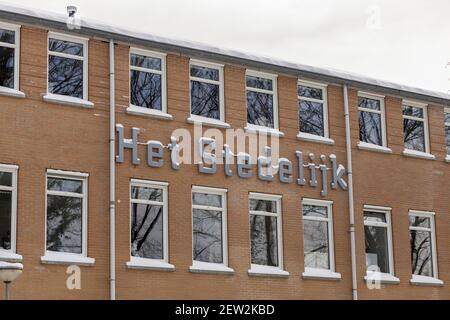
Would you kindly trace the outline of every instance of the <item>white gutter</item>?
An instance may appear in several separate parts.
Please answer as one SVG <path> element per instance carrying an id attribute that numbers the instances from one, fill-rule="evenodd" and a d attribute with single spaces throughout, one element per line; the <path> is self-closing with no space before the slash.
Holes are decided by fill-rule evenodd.
<path id="1" fill-rule="evenodd" d="M 355 229 L 354 206 L 353 190 L 352 167 L 352 161 L 351 142 L 350 127 L 349 108 L 348 93 L 348 89 L 346 84 L 344 84 L 343 89 L 344 100 L 345 122 L 346 146 L 347 165 L 348 177 L 348 191 L 349 213 L 349 223 L 350 227 L 349 230 L 350 234 L 351 254 L 352 285 L 352 296 L 353 300 L 358 300 L 357 285 L 356 257 L 356 248 Z"/>
<path id="2" fill-rule="evenodd" d="M 114 41 L 110 39 L 109 46 L 110 72 L 109 76 L 110 78 L 110 136 L 109 140 L 110 146 L 110 202 L 109 206 L 110 220 L 110 296 L 110 300 L 116 300 L 115 283 L 116 279 L 115 264 L 115 72 L 114 45 Z"/>

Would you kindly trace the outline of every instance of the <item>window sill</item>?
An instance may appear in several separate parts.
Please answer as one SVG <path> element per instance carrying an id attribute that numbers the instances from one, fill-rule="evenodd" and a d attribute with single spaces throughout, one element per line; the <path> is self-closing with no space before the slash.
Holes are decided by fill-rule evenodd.
<path id="1" fill-rule="evenodd" d="M 17 254 L 12 252 L 0 249 L 0 261 L 15 262 L 22 262 L 23 258 L 22 255 Z"/>
<path id="2" fill-rule="evenodd" d="M 341 280 L 341 274 L 339 273 L 334 272 L 330 270 L 314 268 L 306 268 L 304 273 L 303 271 L 302 276 L 303 279 L 324 280 Z"/>
<path id="3" fill-rule="evenodd" d="M 192 115 L 186 119 L 187 124 L 188 123 L 195 124 L 199 124 L 211 127 L 224 128 L 231 128 L 231 125 L 227 123 L 220 120 L 213 119 L 205 117 L 193 116 Z"/>
<path id="4" fill-rule="evenodd" d="M 251 124 L 247 124 L 247 126 L 243 129 L 248 133 L 256 133 L 268 135 L 271 135 L 279 137 L 284 137 L 284 133 L 280 131 L 277 129 L 266 127 L 253 125 Z"/>
<path id="5" fill-rule="evenodd" d="M 449 163 L 450 163 L 450 155 L 448 155 L 445 157 L 445 161 Z"/>
<path id="6" fill-rule="evenodd" d="M 81 255 L 77 254 L 66 253 L 52 252 L 46 252 L 45 256 L 41 256 L 41 263 L 46 264 L 50 264 L 73 265 L 80 265 L 91 266 L 95 264 L 95 259 L 93 258 L 85 257 Z"/>
<path id="7" fill-rule="evenodd" d="M 12 89 L 7 87 L 4 87 L 0 86 L 0 95 L 3 96 L 13 97 L 20 98 L 26 98 L 25 93 L 22 92 L 16 89 Z"/>
<path id="8" fill-rule="evenodd" d="M 375 272 L 371 272 L 364 276 L 364 280 L 367 282 L 376 281 L 380 281 L 380 283 L 389 284 L 398 284 L 400 283 L 400 279 L 392 275 L 387 273 Z"/>
<path id="9" fill-rule="evenodd" d="M 370 143 L 363 142 L 359 141 L 357 146 L 359 150 L 364 150 L 377 152 L 391 154 L 393 150 L 387 147 L 377 145 Z"/>
<path id="10" fill-rule="evenodd" d="M 126 263 L 127 268 L 132 269 L 143 269 L 147 270 L 164 271 L 175 271 L 175 266 L 164 261 L 160 260 L 146 259 L 144 258 L 132 257 L 129 262 Z"/>
<path id="11" fill-rule="evenodd" d="M 403 154 L 403 155 L 408 157 L 412 157 L 429 160 L 435 160 L 435 156 L 429 153 L 413 150 L 408 149 L 404 149 Z"/>
<path id="12" fill-rule="evenodd" d="M 71 106 L 80 107 L 91 109 L 94 108 L 94 104 L 92 102 L 82 99 L 73 97 L 54 94 L 45 94 L 47 95 L 43 96 L 43 100 L 46 102 L 65 105 Z"/>
<path id="13" fill-rule="evenodd" d="M 173 116 L 167 113 L 157 110 L 141 107 L 130 105 L 126 110 L 127 113 L 132 115 L 149 117 L 158 119 L 167 120 L 173 120 Z"/>
<path id="14" fill-rule="evenodd" d="M 425 276 L 415 275 L 414 274 L 410 280 L 410 283 L 413 285 L 424 286 L 443 286 L 444 282 L 441 280 L 436 278 Z"/>
<path id="15" fill-rule="evenodd" d="M 333 139 L 315 135 L 307 133 L 301 132 L 297 135 L 297 139 L 304 141 L 320 143 L 324 144 L 333 145 L 335 144 L 335 141 Z"/>
<path id="16" fill-rule="evenodd" d="M 189 271 L 195 273 L 201 273 L 220 274 L 234 274 L 234 270 L 224 265 L 219 264 L 211 263 L 200 262 L 194 261 L 193 265 L 189 267 Z"/>
<path id="17" fill-rule="evenodd" d="M 277 267 L 267 266 L 252 264 L 250 269 L 248 271 L 248 275 L 250 276 L 263 277 L 281 277 L 286 278 L 289 276 L 289 272 L 283 270 Z"/>

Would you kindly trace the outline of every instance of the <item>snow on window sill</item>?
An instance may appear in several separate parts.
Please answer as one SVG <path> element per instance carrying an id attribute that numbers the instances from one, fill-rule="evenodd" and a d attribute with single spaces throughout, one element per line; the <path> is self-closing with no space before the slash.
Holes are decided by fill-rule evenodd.
<path id="1" fill-rule="evenodd" d="M 248 271 L 249 276 L 259 276 L 266 277 L 264 276 L 275 277 L 287 277 L 289 276 L 289 272 L 283 270 L 277 267 L 260 265 L 252 264 L 250 269 Z"/>
<path id="2" fill-rule="evenodd" d="M 15 262 L 21 262 L 23 259 L 22 255 L 17 254 L 12 252 L 8 250 L 0 249 L 0 261 Z"/>
<path id="3" fill-rule="evenodd" d="M 175 266 L 164 261 L 160 260 L 150 259 L 135 257 L 131 257 L 130 261 L 126 263 L 127 268 L 132 269 L 144 269 L 162 271 L 175 271 Z"/>
<path id="4" fill-rule="evenodd" d="M 13 97 L 20 98 L 25 98 L 25 93 L 22 92 L 16 89 L 0 86 L 0 95 L 3 96 Z"/>
<path id="5" fill-rule="evenodd" d="M 222 274 L 234 274 L 234 270 L 222 264 L 210 263 L 195 261 L 194 261 L 192 266 L 190 266 L 189 271 L 195 273 L 203 273 Z"/>
<path id="6" fill-rule="evenodd" d="M 93 258 L 86 257 L 82 255 L 78 254 L 59 252 L 46 252 L 46 254 L 41 257 L 41 263 L 47 264 L 51 264 L 74 265 L 82 265 L 89 266 L 95 264 L 95 259 Z"/>
<path id="7" fill-rule="evenodd" d="M 302 278 L 305 279 L 329 280 L 341 280 L 341 274 L 339 273 L 334 272 L 330 270 L 315 268 L 305 268 L 305 272 L 302 273 Z"/>
<path id="8" fill-rule="evenodd" d="M 404 149 L 403 154 L 404 155 L 408 157 L 412 157 L 424 159 L 430 160 L 434 160 L 435 158 L 435 156 L 429 153 L 419 151 L 408 149 Z"/>
<path id="9" fill-rule="evenodd" d="M 392 284 L 398 284 L 400 283 L 400 279 L 392 275 L 387 273 L 375 272 L 368 272 L 366 276 L 364 276 L 364 281 L 369 282 L 380 281 L 381 283 Z"/>
<path id="10" fill-rule="evenodd" d="M 310 142 L 322 143 L 325 144 L 334 145 L 335 143 L 335 141 L 333 139 L 316 135 L 302 132 L 299 132 L 297 136 L 297 139 Z"/>
<path id="11" fill-rule="evenodd" d="M 65 105 L 78 107 L 89 108 L 94 108 L 94 104 L 90 101 L 74 97 L 67 96 L 54 94 L 49 93 L 44 96 L 43 95 L 43 100 L 46 102 Z"/>
<path id="12" fill-rule="evenodd" d="M 392 153 L 392 149 L 388 148 L 389 147 L 380 146 L 375 144 L 363 142 L 359 141 L 357 147 L 359 148 L 357 149 L 372 151 L 384 153 Z"/>
<path id="13" fill-rule="evenodd" d="M 410 278 L 410 283 L 413 285 L 417 285 L 422 286 L 420 285 L 427 286 L 443 286 L 444 282 L 442 280 L 432 277 L 417 275 L 413 275 L 411 279 Z"/>
<path id="14" fill-rule="evenodd" d="M 148 108 L 141 107 L 133 105 L 130 105 L 126 110 L 127 113 L 132 115 L 143 116 L 160 119 L 165 120 L 172 120 L 173 116 L 169 114 L 162 111 Z"/>
<path id="15" fill-rule="evenodd" d="M 243 129 L 247 132 L 250 133 L 257 133 L 261 134 L 277 136 L 278 137 L 284 137 L 284 133 L 280 131 L 277 129 L 250 124 L 246 124 L 248 125 Z"/>
<path id="16" fill-rule="evenodd" d="M 450 155 L 448 155 L 445 157 L 445 161 L 450 163 Z"/>
<path id="17" fill-rule="evenodd" d="M 186 122 L 193 124 L 200 124 L 211 127 L 224 128 L 231 128 L 231 125 L 223 121 L 215 119 L 204 117 L 192 115 L 186 119 Z"/>

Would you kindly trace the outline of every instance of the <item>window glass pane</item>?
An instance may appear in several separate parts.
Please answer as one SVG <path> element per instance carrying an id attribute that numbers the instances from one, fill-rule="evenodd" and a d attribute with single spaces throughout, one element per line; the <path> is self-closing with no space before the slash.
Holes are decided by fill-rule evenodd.
<path id="1" fill-rule="evenodd" d="M 328 228 L 327 222 L 323 221 L 319 221 L 303 220 L 304 232 L 304 251 L 305 267 L 313 268 L 330 269 L 329 256 Z"/>
<path id="2" fill-rule="evenodd" d="M 446 126 L 445 129 L 445 134 L 446 146 L 447 154 L 450 155 L 450 126 Z"/>
<path id="3" fill-rule="evenodd" d="M 319 88 L 316 88 L 304 86 L 298 86 L 298 95 L 302 97 L 312 98 L 314 99 L 323 100 L 323 90 Z"/>
<path id="4" fill-rule="evenodd" d="M 249 124 L 252 124 L 272 128 L 274 128 L 273 99 L 273 95 L 269 94 L 247 91 L 247 120 Z"/>
<path id="5" fill-rule="evenodd" d="M 132 196 L 132 199 L 134 199 L 156 201 L 162 202 L 163 200 L 163 189 L 157 188 L 144 187 L 132 186 L 131 192 Z"/>
<path id="6" fill-rule="evenodd" d="M 277 202 L 275 201 L 268 200 L 250 199 L 249 202 L 249 209 L 252 211 L 263 211 L 273 213 L 277 213 Z"/>
<path id="7" fill-rule="evenodd" d="M 445 121 L 444 119 L 445 123 L 450 123 L 450 113 L 445 113 Z"/>
<path id="8" fill-rule="evenodd" d="M 11 44 L 15 44 L 15 31 L 0 29 L 0 42 L 8 43 Z"/>
<path id="9" fill-rule="evenodd" d="M 381 110 L 381 104 L 380 100 L 367 98 L 365 97 L 358 97 L 358 106 L 359 108 L 363 108 L 375 110 Z"/>
<path id="10" fill-rule="evenodd" d="M 79 56 L 83 56 L 83 44 L 66 41 L 55 39 L 50 38 L 49 41 L 49 51 Z"/>
<path id="11" fill-rule="evenodd" d="M 14 88 L 14 63 L 15 49 L 13 48 L 0 47 L 0 86 L 11 88 Z"/>
<path id="12" fill-rule="evenodd" d="M 364 211 L 364 221 L 374 222 L 378 222 L 385 223 L 386 221 L 386 216 L 384 213 L 372 212 L 368 211 Z"/>
<path id="13" fill-rule="evenodd" d="M 153 57 L 149 57 L 141 55 L 135 54 L 131 54 L 130 57 L 130 65 L 144 68 L 156 70 L 161 71 L 162 69 L 162 63 L 161 59 Z"/>
<path id="14" fill-rule="evenodd" d="M 369 143 L 382 146 L 382 138 L 381 115 L 376 113 L 364 111 L 359 111 L 359 133 L 360 141 Z"/>
<path id="15" fill-rule="evenodd" d="M 82 253 L 82 198 L 69 197 L 63 196 L 47 195 L 47 250 L 51 251 L 77 253 Z"/>
<path id="16" fill-rule="evenodd" d="M 83 98 L 83 61 L 67 58 L 65 58 L 49 55 L 48 78 L 48 89 L 50 93 L 58 94 L 80 98 Z"/>
<path id="17" fill-rule="evenodd" d="M 429 217 L 418 216 L 414 215 L 410 215 L 409 218 L 409 222 L 410 226 L 414 227 L 431 228 L 430 219 Z"/>
<path id="18" fill-rule="evenodd" d="M 191 81 L 191 114 L 215 119 L 220 120 L 220 110 L 219 85 L 211 84 L 195 81 Z"/>
<path id="19" fill-rule="evenodd" d="M 222 214 L 218 211 L 193 209 L 193 259 L 196 261 L 215 263 L 223 263 L 222 240 Z"/>
<path id="20" fill-rule="evenodd" d="M 160 74 L 156 74 L 148 72 L 143 72 L 134 70 L 130 70 L 130 92 L 131 104 L 136 106 L 148 108 L 158 110 L 162 110 L 162 92 L 161 85 L 162 77 Z"/>
<path id="21" fill-rule="evenodd" d="M 433 273 L 431 239 L 431 232 L 411 230 L 410 233 L 411 253 L 412 267 L 412 274 L 433 277 Z"/>
<path id="22" fill-rule="evenodd" d="M 0 190 L 0 249 L 11 250 L 11 226 L 12 192 L 10 191 L 4 191 Z"/>
<path id="23" fill-rule="evenodd" d="M 163 206 L 157 205 L 151 205 L 132 203 L 131 232 L 131 255 L 137 257 L 155 259 L 164 259 L 163 230 Z"/>
<path id="24" fill-rule="evenodd" d="M 12 186 L 12 173 L 10 172 L 0 172 L 0 185 L 5 186 Z"/>
<path id="25" fill-rule="evenodd" d="M 191 66 L 190 69 L 190 75 L 193 77 L 201 78 L 210 80 L 219 81 L 220 81 L 219 74 L 219 69 L 216 69 L 199 66 Z"/>
<path id="26" fill-rule="evenodd" d="M 403 106 L 403 115 L 413 116 L 416 117 L 423 118 L 423 108 L 407 106 Z"/>
<path id="27" fill-rule="evenodd" d="M 425 152 L 425 142 L 424 125 L 423 121 L 405 119 L 403 120 L 404 134 L 404 144 L 406 149 L 414 150 L 419 151 Z"/>
<path id="28" fill-rule="evenodd" d="M 389 266 L 388 237 L 387 230 L 389 230 L 385 227 L 366 226 L 364 227 L 365 235 L 365 242 L 366 264 L 367 267 L 374 266 L 378 266 L 382 273 L 390 273 Z"/>
<path id="29" fill-rule="evenodd" d="M 278 255 L 277 232 L 277 218 L 273 217 L 258 215 L 250 215 L 251 241 L 251 263 L 254 264 L 272 266 L 278 266 Z"/>
<path id="30" fill-rule="evenodd" d="M 193 204 L 196 205 L 201 205 L 222 208 L 222 195 L 201 193 L 196 192 L 194 193 L 193 194 Z"/>
<path id="31" fill-rule="evenodd" d="M 315 102 L 301 100 L 299 103 L 299 120 L 300 132 L 312 134 L 319 136 L 324 136 L 324 123 L 323 104 Z"/>
<path id="32" fill-rule="evenodd" d="M 83 192 L 82 187 L 83 182 L 79 180 L 74 180 L 62 178 L 58 178 L 48 177 L 47 182 L 47 186 L 48 190 L 57 191 L 72 192 L 81 194 Z"/>
<path id="33" fill-rule="evenodd" d="M 328 207 L 324 206 L 312 205 L 303 205 L 303 216 L 308 217 L 313 217 L 328 218 Z"/>
<path id="34" fill-rule="evenodd" d="M 247 74 L 246 79 L 246 86 L 249 87 L 267 90 L 273 91 L 273 81 L 270 79 L 252 76 L 248 76 Z"/>

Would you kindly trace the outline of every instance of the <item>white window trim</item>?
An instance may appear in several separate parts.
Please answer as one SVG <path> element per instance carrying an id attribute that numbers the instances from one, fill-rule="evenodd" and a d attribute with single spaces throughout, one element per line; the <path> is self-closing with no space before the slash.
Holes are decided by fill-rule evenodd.
<path id="1" fill-rule="evenodd" d="M 0 190 L 7 191 L 11 191 L 11 248 L 8 250 L 0 248 L 0 260 L 5 260 L 13 262 L 18 262 L 22 261 L 22 256 L 17 253 L 17 191 L 18 187 L 17 183 L 18 179 L 17 177 L 18 173 L 18 165 L 12 165 L 0 164 L 0 172 L 8 172 L 12 174 L 12 186 L 0 186 Z"/>
<path id="2" fill-rule="evenodd" d="M 167 54 L 166 53 L 151 51 L 133 47 L 131 47 L 129 51 L 129 60 L 128 58 L 129 71 L 134 70 L 149 73 L 157 74 L 161 75 L 161 104 L 162 110 L 156 110 L 144 107 L 131 104 L 131 96 L 130 99 L 130 104 L 126 111 L 130 114 L 150 117 L 165 120 L 172 120 L 173 116 L 167 113 L 167 85 L 166 58 Z M 150 69 L 141 67 L 133 66 L 130 64 L 132 54 L 140 55 L 152 58 L 156 58 L 161 60 L 161 70 Z M 131 88 L 131 79 L 129 79 L 129 88 Z"/>
<path id="3" fill-rule="evenodd" d="M 197 206 L 203 208 L 206 206 L 200 206 L 192 204 L 192 193 L 205 193 L 218 195 L 222 196 L 222 208 L 214 207 L 210 208 L 213 210 L 222 211 L 222 247 L 223 263 L 212 263 L 199 261 L 195 261 L 192 255 L 192 265 L 189 269 L 190 272 L 205 273 L 216 273 L 233 274 L 234 270 L 228 266 L 228 253 L 227 220 L 227 189 L 218 188 L 201 186 L 192 186 L 191 195 L 191 230 L 192 243 L 191 250 L 193 255 L 194 238 L 193 231 L 193 211 Z"/>
<path id="4" fill-rule="evenodd" d="M 41 263 L 52 264 L 64 264 L 95 265 L 95 259 L 88 257 L 88 179 L 88 173 L 48 169 L 46 173 L 45 182 L 45 221 L 44 248 L 45 252 L 41 259 Z M 47 208 L 48 196 L 49 194 L 75 197 L 83 199 L 82 212 L 82 253 L 78 254 L 79 253 L 58 252 L 47 250 Z M 48 178 L 64 178 L 74 180 L 80 180 L 83 184 L 83 190 L 82 194 L 59 191 L 49 191 L 47 185 Z"/>
<path id="5" fill-rule="evenodd" d="M 131 269 L 142 269 L 175 271 L 175 266 L 169 263 L 168 226 L 168 182 L 151 181 L 134 179 L 131 179 L 129 184 L 130 206 L 129 210 L 130 214 L 129 218 L 130 228 L 132 222 L 131 218 L 132 214 L 132 203 L 152 204 L 163 205 L 163 259 L 155 259 L 139 257 L 135 257 L 131 255 L 131 238 L 129 244 L 130 260 L 126 264 L 127 267 Z M 163 192 L 163 198 L 162 202 L 158 201 L 152 201 L 132 199 L 131 196 L 131 191 L 133 186 L 161 189 Z"/>
<path id="6" fill-rule="evenodd" d="M 358 147 L 362 144 L 362 148 L 366 147 L 365 150 L 379 151 L 387 153 L 391 153 L 393 151 L 387 147 L 387 134 L 386 123 L 385 100 L 385 96 L 380 95 L 362 91 L 358 91 L 358 98 L 364 98 L 369 99 L 376 100 L 380 102 L 380 110 L 374 110 L 372 109 L 359 107 L 359 102 L 358 105 L 358 118 L 359 116 L 359 112 L 368 112 L 373 113 L 380 114 L 381 120 L 382 144 L 381 146 L 374 144 L 361 141 L 359 142 Z M 365 145 L 374 146 L 371 148 Z"/>
<path id="7" fill-rule="evenodd" d="M 14 87 L 12 88 L 0 86 L 0 95 L 7 96 L 22 98 L 25 98 L 25 94 L 19 90 L 20 68 L 20 34 L 21 26 L 16 24 L 5 23 L 0 21 L 0 28 L 3 29 L 13 31 L 15 32 L 15 43 L 13 44 L 8 43 L 0 42 L 0 46 L 3 47 L 14 48 Z"/>
<path id="8" fill-rule="evenodd" d="M 438 265 L 437 248 L 436 241 L 435 218 L 435 213 L 429 211 L 409 210 L 408 217 L 413 216 L 425 217 L 430 219 L 430 228 L 409 226 L 409 233 L 411 230 L 426 231 L 430 232 L 432 256 L 433 275 L 432 277 L 426 276 L 416 275 L 412 274 L 410 281 L 411 284 L 416 285 L 443 285 L 443 281 L 439 279 L 438 272 Z"/>
<path id="9" fill-rule="evenodd" d="M 315 268 L 305 267 L 305 271 L 301 274 L 304 279 L 341 280 L 341 274 L 335 271 L 334 239 L 333 215 L 332 212 L 333 201 L 326 200 L 322 200 L 307 198 L 302 198 L 302 220 L 326 221 L 328 224 L 328 231 L 329 253 L 329 262 L 330 268 L 328 269 Z M 303 205 L 311 205 L 322 206 L 327 207 L 328 218 L 311 217 L 304 217 L 303 212 Z"/>
<path id="10" fill-rule="evenodd" d="M 88 100 L 88 92 L 89 84 L 88 79 L 89 75 L 88 68 L 88 49 L 89 39 L 82 37 L 70 35 L 49 31 L 47 39 L 47 93 L 43 96 L 43 100 L 46 102 L 71 106 L 89 108 L 93 108 L 94 104 Z M 67 58 L 79 60 L 83 61 L 83 98 L 80 98 L 50 93 L 48 89 L 48 58 L 50 55 L 54 56 L 58 56 Z M 49 50 L 49 44 L 50 38 L 64 41 L 68 41 L 84 45 L 83 46 L 83 57 L 79 56 L 61 53 L 53 52 Z"/>
<path id="11" fill-rule="evenodd" d="M 445 129 L 446 127 L 450 127 L 450 122 L 445 122 L 445 117 L 444 120 L 444 136 L 445 134 Z M 446 114 L 450 114 L 450 108 L 444 108 L 444 117 L 445 115 Z M 450 154 L 448 153 L 447 152 L 445 160 L 446 162 L 450 162 Z M 444 138 L 445 140 L 445 137 Z"/>
<path id="12" fill-rule="evenodd" d="M 299 102 L 301 101 L 299 100 L 321 103 L 323 107 L 324 136 L 319 136 L 312 134 L 301 132 L 299 127 L 298 139 L 303 140 L 328 144 L 334 144 L 334 140 L 330 139 L 329 132 L 329 126 L 328 103 L 328 93 L 327 89 L 328 85 L 323 83 L 318 83 L 299 79 L 297 83 L 297 97 Z M 322 95 L 323 99 L 319 99 L 304 97 L 298 95 L 298 86 L 304 86 L 322 90 Z M 300 121 L 300 112 L 298 115 Z M 313 135 L 316 139 L 312 138 Z"/>
<path id="13" fill-rule="evenodd" d="M 406 156 L 432 160 L 435 159 L 435 156 L 431 154 L 430 148 L 429 133 L 428 118 L 427 107 L 428 105 L 420 102 L 409 100 L 402 100 L 402 119 L 408 119 L 412 120 L 421 121 L 424 123 L 424 130 L 425 148 L 425 152 L 409 149 L 404 148 L 403 154 Z M 412 116 L 403 115 L 403 106 L 408 106 L 417 108 L 421 108 L 423 111 L 423 118 L 416 117 Z"/>
<path id="14" fill-rule="evenodd" d="M 282 205 L 281 207 L 282 196 L 280 195 L 269 194 L 250 192 L 249 195 L 249 203 L 251 199 L 273 201 L 277 202 L 276 203 L 277 213 L 271 213 L 263 211 L 257 211 L 249 210 L 249 215 L 269 216 L 277 218 L 277 246 L 278 266 L 271 266 L 255 264 L 251 263 L 251 266 L 247 273 L 251 276 L 279 276 L 283 277 L 290 276 L 288 272 L 284 270 L 283 244 L 282 223 Z"/>
<path id="15" fill-rule="evenodd" d="M 364 227 L 367 226 L 382 227 L 387 229 L 387 234 L 389 266 L 389 273 L 377 272 L 369 272 L 366 264 L 366 276 L 363 278 L 367 281 L 372 281 L 378 279 L 382 282 L 389 283 L 398 283 L 401 281 L 395 276 L 394 261 L 393 246 L 392 231 L 391 212 L 391 208 L 378 206 L 368 205 L 364 205 L 363 212 L 364 217 L 365 212 L 373 212 L 380 213 L 385 215 L 386 222 L 381 222 L 365 221 L 363 216 L 363 223 Z"/>
<path id="16" fill-rule="evenodd" d="M 268 73 L 252 70 L 247 69 L 245 76 L 245 95 L 249 91 L 271 94 L 273 97 L 273 108 L 274 128 L 262 126 L 251 124 L 247 122 L 245 129 L 249 131 L 255 130 L 254 131 L 270 133 L 275 134 L 279 136 L 284 136 L 284 134 L 279 131 L 279 121 L 278 98 L 278 88 L 277 81 L 278 75 L 274 74 Z M 272 80 L 273 89 L 272 91 L 268 90 L 259 89 L 247 86 L 246 76 L 258 77 L 267 79 Z M 246 101 L 246 111 L 248 106 Z"/>

